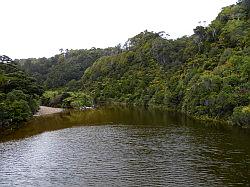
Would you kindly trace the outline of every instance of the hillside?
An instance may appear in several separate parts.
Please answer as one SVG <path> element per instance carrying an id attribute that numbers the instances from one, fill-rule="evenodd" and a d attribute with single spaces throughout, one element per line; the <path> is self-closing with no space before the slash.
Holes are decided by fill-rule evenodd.
<path id="1" fill-rule="evenodd" d="M 186 36 L 174 40 L 165 38 L 166 34 L 162 32 L 157 33 L 153 32 L 145 31 L 129 39 L 123 47 L 118 46 L 113 48 L 103 49 L 77 50 L 71 50 L 51 58 L 17 60 L 21 68 L 36 77 L 40 83 L 43 83 L 47 89 L 62 89 L 66 91 L 79 91 L 88 93 L 93 97 L 95 101 L 109 101 L 127 103 L 135 105 L 154 106 L 158 106 L 173 110 L 181 111 L 195 117 L 205 119 L 217 119 L 232 122 L 240 126 L 250 126 L 250 85 L 249 81 L 250 67 L 250 31 L 249 8 L 249 1 L 245 0 L 233 5 L 223 8 L 215 20 L 207 27 L 199 26 L 195 27 L 193 36 Z"/>
<path id="2" fill-rule="evenodd" d="M 82 50 L 71 50 L 65 49 L 67 50 L 60 49 L 62 53 L 50 58 L 43 58 L 35 59 L 35 58 L 15 60 L 21 69 L 35 77 L 39 83 L 49 89 L 56 88 L 64 86 L 68 84 L 73 85 L 72 87 L 76 87 L 75 82 L 81 78 L 84 71 L 94 63 L 98 59 L 103 56 L 116 54 L 119 50 L 119 45 L 118 47 L 103 49 L 98 49 L 94 48 L 87 50 L 88 49 Z"/>
<path id="3" fill-rule="evenodd" d="M 217 17 L 208 27 L 198 26 L 194 29 L 194 35 L 173 40 L 169 40 L 162 37 L 162 33 L 156 33 L 145 31 L 132 38 L 127 41 L 127 47 L 124 52 L 115 56 L 108 57 L 104 57 L 98 60 L 89 68 L 85 72 L 82 78 L 82 84 L 93 93 L 94 97 L 99 100 L 108 100 L 153 106 L 162 106 L 171 109 L 177 110 L 199 118 L 204 118 L 229 120 L 240 125 L 244 125 L 249 124 L 250 117 L 249 96 L 250 86 L 249 82 L 250 64 L 250 34 L 249 9 L 241 3 L 223 8 L 222 12 Z"/>

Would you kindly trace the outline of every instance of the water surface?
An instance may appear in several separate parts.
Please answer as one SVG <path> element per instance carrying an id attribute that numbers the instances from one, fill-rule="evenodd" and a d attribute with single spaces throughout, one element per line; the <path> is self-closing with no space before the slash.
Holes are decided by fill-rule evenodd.
<path id="1" fill-rule="evenodd" d="M 241 186 L 250 186 L 250 135 L 247 131 L 216 124 L 203 124 L 180 115 L 157 110 L 150 110 L 110 106 L 81 112 L 73 111 L 45 117 L 39 117 L 32 120 L 11 135 L 1 137 L 0 150 L 0 186 Z"/>

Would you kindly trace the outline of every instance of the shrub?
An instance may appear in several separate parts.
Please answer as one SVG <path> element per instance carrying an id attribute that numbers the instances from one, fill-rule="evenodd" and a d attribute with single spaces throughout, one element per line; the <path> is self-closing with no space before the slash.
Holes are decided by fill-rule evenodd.
<path id="1" fill-rule="evenodd" d="M 250 105 L 246 106 L 236 107 L 233 112 L 232 118 L 232 122 L 237 125 L 244 127 L 250 127 Z"/>

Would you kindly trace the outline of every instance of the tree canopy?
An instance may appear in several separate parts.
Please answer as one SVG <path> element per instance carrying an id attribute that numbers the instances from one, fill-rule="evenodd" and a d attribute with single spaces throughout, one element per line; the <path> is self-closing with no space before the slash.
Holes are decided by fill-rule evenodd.
<path id="1" fill-rule="evenodd" d="M 250 126 L 250 86 L 249 82 L 250 58 L 250 37 L 249 0 L 241 0 L 235 5 L 224 7 L 215 20 L 208 26 L 197 26 L 194 30 L 194 34 L 173 40 L 167 38 L 164 32 L 154 32 L 144 31 L 133 37 L 128 40 L 122 48 L 121 45 L 112 48 L 100 49 L 93 48 L 88 50 L 68 50 L 60 54 L 48 59 L 44 58 L 38 59 L 25 59 L 16 61 L 22 69 L 31 74 L 42 84 L 49 89 L 63 89 L 90 93 L 95 101 L 114 101 L 149 106 L 159 106 L 184 112 L 197 118 L 210 119 L 220 119 L 232 122 L 241 126 L 247 125 Z M 5 77 L 1 77 L 1 82 L 7 81 Z"/>

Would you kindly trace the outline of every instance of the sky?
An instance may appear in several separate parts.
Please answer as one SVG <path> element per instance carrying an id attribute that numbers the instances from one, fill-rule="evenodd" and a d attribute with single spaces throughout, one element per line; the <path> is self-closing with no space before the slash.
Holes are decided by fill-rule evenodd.
<path id="1" fill-rule="evenodd" d="M 0 55 L 6 55 L 14 59 L 27 58 L 50 57 L 59 53 L 59 48 L 70 49 L 87 49 L 93 47 L 100 48 L 111 47 L 124 42 L 128 39 L 145 30 L 157 32 L 164 31 L 170 35 L 173 39 L 186 35 L 191 35 L 195 27 L 199 25 L 198 21 L 206 21 L 206 26 L 214 19 L 223 7 L 236 3 L 236 0 L 0 0 L 0 24 Z"/>

